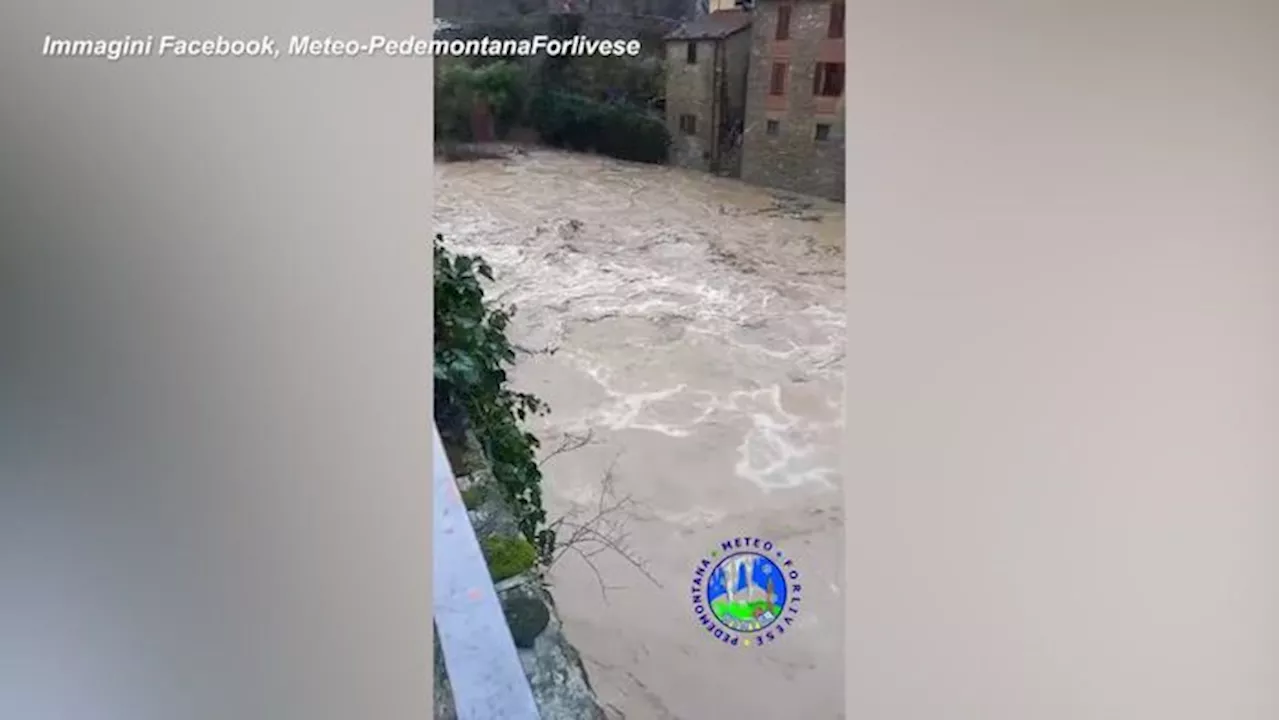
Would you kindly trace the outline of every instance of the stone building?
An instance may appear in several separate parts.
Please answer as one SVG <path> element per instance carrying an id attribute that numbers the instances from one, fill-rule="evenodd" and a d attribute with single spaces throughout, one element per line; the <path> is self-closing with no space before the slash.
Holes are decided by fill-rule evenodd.
<path id="1" fill-rule="evenodd" d="M 741 178 L 750 183 L 843 201 L 845 194 L 845 95 L 844 0 L 756 0 L 752 13 L 751 48 L 742 154 Z"/>
<path id="2" fill-rule="evenodd" d="M 670 157 L 674 165 L 721 174 L 736 175 L 739 169 L 740 132 L 747 119 L 747 69 L 752 55 L 751 14 L 744 9 L 713 11 L 683 25 L 666 36 L 665 84 L 666 88 L 665 111 L 667 126 L 672 138 Z"/>

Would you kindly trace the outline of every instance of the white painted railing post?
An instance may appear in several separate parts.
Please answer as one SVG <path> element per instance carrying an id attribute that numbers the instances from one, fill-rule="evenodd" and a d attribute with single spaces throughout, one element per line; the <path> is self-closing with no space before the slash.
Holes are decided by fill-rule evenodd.
<path id="1" fill-rule="evenodd" d="M 539 714 L 475 533 L 462 500 L 439 434 L 433 423 L 434 479 L 433 570 L 434 621 L 459 720 L 539 720 Z"/>

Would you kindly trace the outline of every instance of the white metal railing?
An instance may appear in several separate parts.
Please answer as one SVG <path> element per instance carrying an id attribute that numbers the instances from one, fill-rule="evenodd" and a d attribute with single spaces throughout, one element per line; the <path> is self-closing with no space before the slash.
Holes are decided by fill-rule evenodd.
<path id="1" fill-rule="evenodd" d="M 539 720 L 539 714 L 475 533 L 462 500 L 439 433 L 433 422 L 434 446 L 433 571 L 434 621 L 457 713 L 458 720 Z"/>

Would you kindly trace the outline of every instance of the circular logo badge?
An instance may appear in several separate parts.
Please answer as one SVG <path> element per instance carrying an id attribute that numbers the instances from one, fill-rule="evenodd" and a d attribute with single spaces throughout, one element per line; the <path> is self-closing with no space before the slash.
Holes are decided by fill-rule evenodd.
<path id="1" fill-rule="evenodd" d="M 699 624 L 714 637 L 731 646 L 756 647 L 770 643 L 782 637 L 798 616 L 802 590 L 800 573 L 790 558 L 772 542 L 762 538 L 740 537 L 723 542 L 700 560 L 694 571 L 691 590 L 692 609 Z"/>

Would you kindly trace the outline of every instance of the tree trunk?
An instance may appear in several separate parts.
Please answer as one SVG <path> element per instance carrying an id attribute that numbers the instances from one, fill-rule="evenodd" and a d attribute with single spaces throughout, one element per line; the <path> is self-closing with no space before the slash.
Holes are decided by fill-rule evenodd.
<path id="1" fill-rule="evenodd" d="M 495 124 L 493 114 L 490 107 L 484 99 L 478 99 L 473 106 L 471 120 L 473 141 L 479 143 L 489 143 L 495 141 Z"/>

